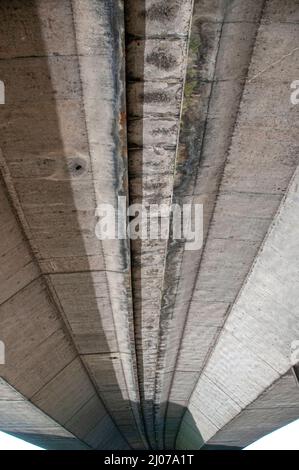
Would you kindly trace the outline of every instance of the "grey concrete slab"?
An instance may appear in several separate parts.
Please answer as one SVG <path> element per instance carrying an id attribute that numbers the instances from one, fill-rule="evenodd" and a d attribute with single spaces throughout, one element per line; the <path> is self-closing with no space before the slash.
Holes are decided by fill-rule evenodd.
<path id="1" fill-rule="evenodd" d="M 284 426 L 297 419 L 299 415 L 298 400 L 299 389 L 294 376 L 291 371 L 278 380 L 256 400 L 244 410 L 210 440 L 208 444 L 210 446 L 224 445 L 237 446 L 243 448 L 270 433 Z"/>
<path id="2" fill-rule="evenodd" d="M 199 406 L 212 421 L 214 415 L 219 416 L 219 408 L 207 413 L 207 408 L 201 408 L 197 400 L 196 395 L 203 385 L 203 377 L 207 376 L 219 389 L 218 393 L 224 393 L 241 407 L 240 426 L 244 426 L 244 433 L 239 434 L 240 439 L 230 436 L 229 440 L 238 443 L 250 443 L 254 436 L 260 437 L 269 430 L 274 429 L 298 417 L 298 407 L 293 403 L 299 388 L 294 375 L 281 378 L 293 366 L 292 346 L 298 336 L 296 326 L 298 281 L 296 248 L 297 232 L 293 222 L 298 208 L 297 184 L 298 174 L 297 169 L 287 194 L 274 220 L 244 285 L 233 307 L 215 347 L 198 382 L 191 399 L 190 408 Z M 233 414 L 230 418 L 224 418 L 218 425 L 219 430 L 234 418 Z M 264 412 L 265 424 L 257 428 L 256 421 L 263 422 L 261 417 Z M 207 436 L 207 440 L 213 437 L 213 433 Z M 228 407 L 227 403 L 223 405 L 224 410 Z M 257 399 L 262 401 L 256 404 Z M 253 428 L 259 431 L 254 433 Z M 287 406 L 287 411 L 282 410 Z"/>
<path id="3" fill-rule="evenodd" d="M 85 444 L 27 400 L 24 396 L 19 393 L 1 377 L 0 382 L 1 395 L 0 400 L 0 430 L 8 433 L 46 449 L 59 449 L 86 450 L 90 447 Z"/>
<path id="4" fill-rule="evenodd" d="M 220 83 L 213 87 L 210 108 L 211 118 L 207 122 L 202 159 L 203 173 L 199 165 L 196 192 L 206 191 L 210 198 L 217 196 L 215 209 L 211 206 L 212 223 L 205 226 L 205 231 L 208 235 L 204 251 L 201 258 L 199 253 L 197 264 L 198 275 L 194 290 L 190 289 L 191 303 L 187 304 L 188 318 L 181 343 L 178 362 L 180 370 L 198 368 L 199 372 L 205 365 L 217 337 L 212 334 L 214 326 L 211 326 L 211 343 L 206 343 L 206 353 L 202 348 L 206 336 L 202 319 L 209 324 L 209 317 L 206 313 L 198 324 L 198 336 L 196 336 L 196 321 L 193 312 L 202 311 L 207 302 L 223 302 L 229 304 L 225 315 L 220 308 L 218 328 L 225 319 L 248 272 L 297 164 L 295 155 L 297 146 L 295 116 L 297 110 L 291 106 L 289 86 L 286 77 L 291 81 L 296 67 L 296 54 L 290 54 L 296 30 L 294 25 L 279 25 L 273 20 L 257 29 L 262 4 L 255 3 L 255 12 L 252 3 L 239 2 L 228 7 L 222 32 L 225 54 L 230 54 L 229 40 L 238 45 L 243 52 L 231 56 L 232 61 L 219 53 L 216 69 L 225 74 L 225 70 L 233 75 L 227 79 L 241 77 L 232 71 L 241 72 L 247 53 L 247 68 L 250 61 L 249 74 L 243 93 L 237 82 L 232 86 L 225 82 L 222 89 Z M 242 98 L 238 120 L 234 123 L 238 108 L 238 96 Z M 284 38 L 276 48 L 274 39 L 278 35 Z M 266 63 L 261 59 L 266 50 L 270 51 Z M 240 177 L 238 188 L 229 185 L 237 181 L 236 172 Z M 253 201 L 246 210 L 244 205 L 245 198 Z M 182 278 L 187 278 L 189 265 L 182 273 Z M 185 287 L 178 290 L 179 295 L 185 292 Z M 256 74 L 265 69 L 267 70 L 254 79 Z M 229 199 L 230 203 L 225 207 L 223 202 Z M 292 121 L 294 132 L 288 124 Z M 196 265 L 196 256 L 192 264 Z M 236 99 L 233 105 L 232 96 Z"/>

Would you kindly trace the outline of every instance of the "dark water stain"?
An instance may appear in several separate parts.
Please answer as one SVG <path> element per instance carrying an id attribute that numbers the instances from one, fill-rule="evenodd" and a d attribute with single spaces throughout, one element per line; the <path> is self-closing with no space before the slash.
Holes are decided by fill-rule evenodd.
<path id="1" fill-rule="evenodd" d="M 150 65 L 153 65 L 163 70 L 168 71 L 175 67 L 177 65 L 177 61 L 175 57 L 171 54 L 166 53 L 163 49 L 159 48 L 158 50 L 154 51 L 147 55 L 146 60 Z"/>
<path id="2" fill-rule="evenodd" d="M 155 91 L 157 92 L 152 92 L 144 93 L 142 97 L 141 97 L 144 103 L 167 103 L 171 102 L 171 97 L 166 92 L 162 91 Z"/>
<path id="3" fill-rule="evenodd" d="M 177 16 L 178 12 L 181 2 L 177 1 L 170 1 L 168 0 L 167 2 L 163 1 L 157 3 L 153 5 L 146 11 L 146 15 L 149 20 L 154 21 L 166 21 L 164 20 L 171 21 Z"/>

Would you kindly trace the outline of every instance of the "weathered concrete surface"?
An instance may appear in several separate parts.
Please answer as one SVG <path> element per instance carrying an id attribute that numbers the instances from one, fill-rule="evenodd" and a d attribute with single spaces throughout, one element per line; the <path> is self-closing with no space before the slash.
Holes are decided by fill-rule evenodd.
<path id="1" fill-rule="evenodd" d="M 290 83 L 298 77 L 298 1 L 230 0 L 194 0 L 178 0 L 162 1 L 56 0 L 0 1 L 0 79 L 6 84 L 6 104 L 0 107 L 1 133 L 0 236 L 0 331 L 6 346 L 7 361 L 0 369 L 4 398 L 9 384 L 14 387 L 18 405 L 13 409 L 10 398 L 1 400 L 0 427 L 53 447 L 81 446 L 95 448 L 189 448 L 210 445 L 242 446 L 298 416 L 296 383 L 290 372 L 290 342 L 298 339 L 296 241 L 297 189 L 294 183 L 261 250 L 261 245 L 298 163 L 298 108 L 290 103 Z M 99 203 L 117 204 L 117 196 L 127 196 L 130 203 L 204 203 L 204 249 L 188 253 L 183 242 L 157 241 L 97 240 L 95 210 Z"/>
<path id="2" fill-rule="evenodd" d="M 298 227 L 295 221 L 299 213 L 298 196 L 299 171 L 297 169 L 285 199 L 282 203 L 249 274 L 223 328 L 217 343 L 194 389 L 189 405 L 189 411 L 199 428 L 204 441 L 209 441 L 229 422 L 239 415 L 241 429 L 253 426 L 251 421 L 252 412 L 247 412 L 247 407 L 285 374 L 293 364 L 293 346 L 299 337 L 298 306 L 299 281 L 297 264 L 298 256 Z M 278 409 L 272 424 L 274 428 L 284 424 L 285 420 L 297 419 L 298 415 L 298 406 L 287 412 L 281 409 L 281 405 L 274 392 L 272 407 Z M 186 445 L 184 438 L 184 427 L 187 423 L 183 420 L 178 439 L 178 447 Z M 251 438 L 241 432 L 236 434 L 234 441 Z M 222 431 L 226 443 L 225 430 L 222 430 L 216 440 L 219 445 Z M 294 401 L 291 385 L 288 391 Z M 185 444 L 179 444 L 182 437 Z M 267 431 L 267 426 L 260 431 Z"/>
<path id="3" fill-rule="evenodd" d="M 299 110 L 290 103 L 290 84 L 297 69 L 298 53 L 294 48 L 298 34 L 298 25 L 290 23 L 282 24 L 274 9 L 266 5 L 262 17 L 256 40 L 249 72 L 233 137 L 225 167 L 220 173 L 221 183 L 197 276 L 197 280 L 190 299 L 189 295 L 179 297 L 181 302 L 187 301 L 189 311 L 180 348 L 177 366 L 169 401 L 182 404 L 188 403 L 187 395 L 191 393 L 194 385 L 193 378 L 196 371 L 200 373 L 222 328 L 223 323 L 248 272 L 298 162 L 296 150 L 298 144 L 296 124 Z M 178 393 L 180 380 L 193 385 L 185 388 L 186 400 L 181 401 L 182 394 Z M 200 187 L 205 187 L 206 176 L 199 174 Z M 215 168 L 207 166 L 204 173 L 215 172 Z M 248 21 L 248 10 L 240 10 L 239 15 L 245 14 Z M 279 34 L 282 39 L 278 45 L 276 39 Z M 292 8 L 288 5 L 283 5 L 282 9 Z M 206 139 L 212 138 L 207 130 Z M 255 76 L 266 68 L 268 69 L 260 75 Z M 219 96 L 215 104 L 220 106 Z M 235 14 L 231 17 L 233 22 L 236 18 Z M 265 50 L 267 50 L 267 60 L 265 61 Z M 176 425 L 173 419 L 170 426 Z M 218 113 L 224 108 L 219 106 Z M 229 81 L 229 76 L 223 76 Z M 208 188 L 213 190 L 213 184 Z"/>
<path id="4" fill-rule="evenodd" d="M 0 426 L 2 431 L 24 439 L 35 445 L 48 449 L 61 449 L 84 450 L 90 449 L 90 447 L 82 442 L 48 416 L 42 412 L 25 398 L 6 382 L 1 377 L 0 382 Z"/>
<path id="5" fill-rule="evenodd" d="M 83 367 L 62 320 L 49 294 L 47 287 L 39 270 L 24 234 L 1 181 L 0 186 L 1 246 L 1 302 L 0 307 L 1 329 L 1 340 L 5 347 L 5 364 L 0 364 L 0 374 L 6 381 L 1 378 L 0 423 L 1 430 L 14 433 L 48 448 L 87 448 L 91 447 L 110 448 L 122 447 L 126 445 L 97 395 L 95 389 Z M 85 410 L 90 411 L 87 420 Z M 76 423 L 80 418 L 80 428 Z M 17 389 L 12 389 L 8 383 Z"/>
<path id="6" fill-rule="evenodd" d="M 204 238 L 206 239 L 233 131 L 240 100 L 250 61 L 263 2 L 255 2 L 247 12 L 247 2 L 215 2 L 211 4 L 195 1 L 192 23 L 187 74 L 179 146 L 175 172 L 174 201 L 180 204 L 189 203 L 202 203 L 204 207 Z M 162 403 L 156 418 L 160 421 L 160 445 L 163 445 L 163 433 L 167 433 L 168 439 L 167 445 L 171 447 L 177 430 L 173 413 L 169 428 L 165 432 L 164 425 L 165 409 L 170 398 L 170 390 L 173 384 L 172 396 L 177 404 L 181 400 L 184 405 L 184 392 L 193 388 L 196 380 L 196 369 L 187 376 L 188 365 L 181 367 L 174 376 L 187 318 L 191 314 L 194 322 L 194 315 L 190 311 L 190 304 L 201 261 L 201 251 L 196 253 L 185 251 L 184 244 L 170 242 L 165 272 L 164 290 L 162 300 L 162 318 L 160 335 L 159 365 L 157 369 L 156 394 L 156 404 Z M 228 305 L 205 302 L 201 311 L 208 316 L 216 311 L 226 312 Z M 217 329 L 202 332 L 199 347 L 202 355 L 215 335 Z"/>
<path id="7" fill-rule="evenodd" d="M 298 381 L 293 371 L 291 370 L 279 379 L 257 399 L 212 438 L 207 444 L 209 446 L 219 445 L 232 446 L 243 448 L 254 442 L 264 436 L 297 419 L 299 415 L 299 392 Z"/>
<path id="8" fill-rule="evenodd" d="M 132 314 L 129 250 L 125 243 L 117 241 L 100 242 L 95 235 L 95 209 L 100 202 L 115 203 L 118 195 L 125 195 L 127 190 L 124 65 L 124 23 L 122 2 L 69 1 L 1 2 L 1 50 L 0 75 L 6 86 L 6 104 L 1 109 L 2 130 L 0 144 L 3 155 L 3 173 L 11 199 L 25 230 L 44 279 L 61 314 L 81 359 L 65 370 L 59 383 L 51 382 L 35 397 L 43 408 L 50 406 L 49 412 L 65 421 L 71 419 L 77 406 L 75 396 L 68 411 L 65 401 L 56 404 L 60 384 L 63 392 L 68 393 L 67 382 L 71 379 L 70 392 L 83 373 L 82 384 L 87 383 L 89 375 L 100 398 L 115 420 L 120 431 L 134 447 L 144 446 L 140 418 Z M 94 389 L 90 383 L 90 391 L 78 389 L 79 399 L 87 398 L 81 405 L 91 399 Z M 39 288 L 37 282 L 28 289 Z M 16 363 L 9 364 L 16 372 Z M 107 381 L 111 396 L 107 396 Z"/>
<path id="9" fill-rule="evenodd" d="M 191 0 L 184 1 L 172 0 L 165 3 L 157 0 L 146 0 L 138 2 L 128 0 L 126 4 L 128 120 L 129 172 L 130 203 L 142 203 L 147 207 L 151 204 L 170 204 L 172 198 L 174 165 L 178 136 L 182 95 L 185 72 L 189 29 L 193 3 Z M 132 242 L 132 253 L 134 314 L 138 367 L 139 383 L 144 420 L 148 438 L 152 447 L 156 448 L 156 432 L 154 420 L 154 400 L 161 304 L 161 292 L 163 288 L 165 261 L 167 249 L 167 240 L 144 240 Z"/>

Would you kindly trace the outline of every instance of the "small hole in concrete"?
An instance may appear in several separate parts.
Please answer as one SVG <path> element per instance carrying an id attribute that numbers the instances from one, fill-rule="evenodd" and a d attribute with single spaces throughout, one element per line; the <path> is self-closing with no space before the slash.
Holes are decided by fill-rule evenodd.
<path id="1" fill-rule="evenodd" d="M 85 172 L 86 168 L 86 162 L 82 158 L 76 157 L 74 158 L 72 158 L 68 159 L 67 163 L 70 175 L 71 175 L 76 178 L 76 177 L 80 177 Z"/>

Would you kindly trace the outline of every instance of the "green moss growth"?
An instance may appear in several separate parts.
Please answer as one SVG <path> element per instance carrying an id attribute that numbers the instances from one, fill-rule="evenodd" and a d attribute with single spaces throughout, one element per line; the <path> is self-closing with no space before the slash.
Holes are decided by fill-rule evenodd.
<path id="1" fill-rule="evenodd" d="M 199 35 L 191 35 L 189 43 L 189 57 L 186 75 L 186 79 L 185 83 L 184 94 L 183 111 L 185 112 L 188 108 L 190 106 L 192 97 L 196 90 L 198 83 L 198 72 L 196 64 L 196 59 L 199 53 L 201 46 L 201 40 Z"/>
<path id="2" fill-rule="evenodd" d="M 201 40 L 199 36 L 192 35 L 190 38 L 189 45 L 189 52 L 190 50 L 193 54 L 197 54 L 199 51 L 201 47 Z"/>

